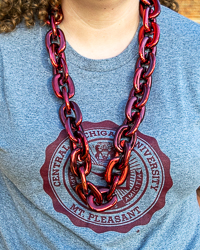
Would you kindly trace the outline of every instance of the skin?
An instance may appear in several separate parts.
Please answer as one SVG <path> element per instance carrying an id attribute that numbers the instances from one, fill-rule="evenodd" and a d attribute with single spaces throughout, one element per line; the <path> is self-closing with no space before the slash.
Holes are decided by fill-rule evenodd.
<path id="1" fill-rule="evenodd" d="M 139 0 L 62 0 L 62 7 L 64 18 L 60 26 L 64 33 L 67 41 L 80 55 L 93 59 L 104 59 L 113 57 L 119 54 L 128 46 L 135 34 L 139 23 Z M 200 207 L 200 187 L 197 191 L 197 199 Z"/>
<path id="2" fill-rule="evenodd" d="M 64 19 L 60 26 L 63 31 L 68 42 L 79 54 L 88 58 L 99 59 L 111 58 L 121 53 L 130 43 L 137 29 L 139 22 L 139 0 L 63 0 L 62 4 L 62 8 L 64 16 Z"/>
<path id="3" fill-rule="evenodd" d="M 200 186 L 197 190 L 197 198 L 199 206 L 200 208 Z"/>

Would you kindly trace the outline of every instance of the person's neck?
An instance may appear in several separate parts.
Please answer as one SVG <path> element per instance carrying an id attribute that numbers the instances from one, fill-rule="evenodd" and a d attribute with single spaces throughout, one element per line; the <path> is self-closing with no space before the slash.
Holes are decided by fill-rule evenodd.
<path id="1" fill-rule="evenodd" d="M 139 0 L 62 0 L 62 9 L 64 17 L 60 27 L 63 31 L 68 42 L 79 54 L 88 58 L 99 59 L 111 58 L 121 53 L 130 43 L 137 29 L 139 22 Z"/>

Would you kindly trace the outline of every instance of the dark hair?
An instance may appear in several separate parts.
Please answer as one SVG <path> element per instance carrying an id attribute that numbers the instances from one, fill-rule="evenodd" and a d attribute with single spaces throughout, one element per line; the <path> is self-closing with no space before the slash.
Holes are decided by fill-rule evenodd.
<path id="1" fill-rule="evenodd" d="M 0 33 L 13 31 L 18 24 L 24 19 L 25 23 L 27 27 L 31 27 L 35 25 L 35 20 L 37 19 L 43 24 L 47 21 L 48 17 L 48 12 L 49 14 L 52 9 L 55 10 L 55 11 L 59 9 L 61 4 L 61 0 L 0 0 Z M 160 0 L 160 3 L 173 10 L 178 12 L 178 3 L 174 0 Z"/>

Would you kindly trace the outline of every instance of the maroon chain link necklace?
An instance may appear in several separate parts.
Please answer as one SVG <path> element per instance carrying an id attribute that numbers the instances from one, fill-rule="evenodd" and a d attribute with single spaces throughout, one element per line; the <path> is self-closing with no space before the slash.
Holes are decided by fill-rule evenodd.
<path id="1" fill-rule="evenodd" d="M 62 10 L 50 14 L 50 20 L 46 23 L 51 27 L 46 36 L 46 45 L 53 68 L 53 74 L 52 85 L 56 96 L 64 100 L 63 104 L 60 108 L 59 113 L 61 121 L 67 132 L 70 142 L 71 149 L 70 160 L 70 168 L 72 173 L 78 178 L 79 182 L 75 189 L 76 193 L 85 204 L 91 209 L 98 212 L 102 212 L 114 206 L 117 202 L 117 198 L 114 194 L 117 187 L 123 184 L 127 176 L 129 168 L 129 160 L 136 141 L 138 128 L 144 117 L 145 111 L 145 105 L 149 96 L 151 86 L 152 74 L 155 68 L 156 58 L 156 46 L 159 40 L 160 32 L 159 26 L 156 22 L 156 18 L 160 12 L 160 5 L 159 0 L 140 0 L 140 14 L 143 20 L 143 25 L 140 29 L 139 34 L 139 56 L 135 68 L 135 73 L 133 79 L 133 85 L 126 105 L 125 112 L 126 117 L 123 123 L 117 130 L 114 139 L 115 155 L 109 162 L 106 168 L 104 178 L 107 183 L 107 187 L 103 187 L 99 188 L 92 183 L 86 180 L 86 176 L 90 173 L 92 165 L 87 139 L 82 127 L 82 115 L 79 106 L 74 102 L 69 100 L 75 95 L 75 90 L 73 82 L 69 74 L 64 51 L 66 47 L 66 42 L 63 32 L 57 27 L 61 22 L 63 18 Z"/>

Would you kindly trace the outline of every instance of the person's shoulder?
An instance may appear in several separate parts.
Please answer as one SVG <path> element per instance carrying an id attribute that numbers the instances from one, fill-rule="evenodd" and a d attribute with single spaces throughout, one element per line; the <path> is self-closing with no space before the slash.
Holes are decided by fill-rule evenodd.
<path id="1" fill-rule="evenodd" d="M 171 38 L 172 38 L 172 36 L 177 39 L 178 38 L 182 39 L 186 41 L 191 41 L 195 42 L 195 41 L 199 40 L 200 32 L 200 24 L 197 23 L 189 19 L 170 9 L 162 5 L 161 9 L 161 13 L 159 17 L 158 18 L 159 26 L 160 24 L 161 34 L 162 34 Z"/>
<path id="2" fill-rule="evenodd" d="M 12 51 L 14 51 L 18 49 L 24 49 L 24 51 L 29 47 L 35 46 L 37 41 L 41 40 L 41 37 L 43 40 L 47 30 L 47 27 L 43 26 L 41 26 L 37 23 L 31 28 L 27 28 L 23 22 L 16 27 L 14 31 L 8 33 L 4 33 L 0 34 L 0 48 L 2 51 L 6 51 L 7 49 L 7 52 Z"/>

